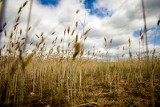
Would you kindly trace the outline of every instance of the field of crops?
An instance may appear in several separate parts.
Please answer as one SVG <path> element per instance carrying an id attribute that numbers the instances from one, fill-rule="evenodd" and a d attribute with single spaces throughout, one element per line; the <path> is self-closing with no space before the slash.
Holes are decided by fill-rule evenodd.
<path id="1" fill-rule="evenodd" d="M 108 52 L 99 58 L 96 56 L 101 54 L 101 52 L 94 52 L 94 47 L 90 50 L 85 50 L 84 45 L 88 36 L 88 34 L 92 28 L 84 30 L 80 36 L 77 32 L 78 32 L 79 21 L 73 22 L 75 26 L 69 26 L 65 29 L 62 29 L 64 37 L 62 38 L 54 37 L 51 48 L 48 51 L 46 38 L 50 36 L 54 36 L 55 31 L 50 31 L 47 36 L 45 31 L 38 35 L 35 33 L 33 37 L 28 37 L 33 33 L 33 27 L 29 25 L 31 8 L 30 9 L 26 31 L 23 31 L 19 26 L 21 18 L 21 14 L 26 5 L 32 5 L 27 1 L 20 6 L 11 32 L 4 28 L 8 25 L 7 21 L 4 22 L 2 28 L 0 31 L 0 35 L 10 39 L 9 41 L 2 45 L 0 49 L 0 106 L 9 107 L 33 107 L 31 106 L 40 107 L 97 107 L 106 107 L 110 106 L 117 107 L 121 106 L 130 107 L 156 107 L 160 106 L 160 58 L 159 54 L 154 47 L 152 53 L 146 52 L 147 48 L 145 48 L 144 43 L 146 31 L 140 33 L 139 43 L 139 50 L 136 56 L 133 57 L 133 54 L 131 49 L 132 45 L 130 37 L 127 39 L 128 43 L 128 57 L 123 61 L 124 54 L 120 55 L 113 59 L 111 53 Z M 112 39 L 108 40 L 105 35 L 102 41 L 107 51 L 107 47 L 112 46 Z M 38 39 L 39 41 L 35 43 L 33 39 L 34 38 Z M 79 13 L 80 10 L 75 11 L 75 15 Z M 36 46 L 30 50 L 33 43 Z M 67 40 L 67 47 L 64 46 Z M 158 20 L 157 27 L 159 24 L 160 20 Z M 59 39 L 60 44 L 56 43 Z M 144 49 L 140 49 L 141 46 Z"/>

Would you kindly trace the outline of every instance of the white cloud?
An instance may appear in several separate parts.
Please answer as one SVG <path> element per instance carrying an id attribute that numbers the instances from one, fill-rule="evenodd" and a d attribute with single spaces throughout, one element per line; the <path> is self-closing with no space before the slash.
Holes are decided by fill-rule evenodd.
<path id="1" fill-rule="evenodd" d="M 31 39 L 34 35 L 34 42 L 39 40 L 35 37 L 35 33 L 36 34 L 40 35 L 42 31 L 47 38 L 45 42 L 48 48 L 50 47 L 53 40 L 58 36 L 57 44 L 59 44 L 62 37 L 64 37 L 63 32 L 66 27 L 71 26 L 71 32 L 74 27 L 76 21 L 79 21 L 79 30 L 76 32 L 81 35 L 82 31 L 82 24 L 85 19 L 85 30 L 91 27 L 91 31 L 89 32 L 87 40 L 85 42 L 85 46 L 86 50 L 90 49 L 94 44 L 96 50 L 101 50 L 105 53 L 104 42 L 104 35 L 107 39 L 108 45 L 111 38 L 113 39 L 112 46 L 108 47 L 112 55 L 116 56 L 119 51 L 117 49 L 118 47 L 122 48 L 123 47 L 128 48 L 128 38 L 130 37 L 132 41 L 131 45 L 132 53 L 137 52 L 139 42 L 138 38 L 133 36 L 133 31 L 143 28 L 143 21 L 141 5 L 139 0 L 98 0 L 93 5 L 97 8 L 103 7 L 106 8 L 113 13 L 112 17 L 108 17 L 100 18 L 95 15 L 89 14 L 89 10 L 85 9 L 83 4 L 78 0 L 60 0 L 59 4 L 56 7 L 52 6 L 45 6 L 40 4 L 37 0 L 33 0 L 33 5 L 31 19 L 31 25 L 33 29 L 34 27 L 34 32 L 29 35 Z M 160 0 L 145 0 L 146 9 L 147 25 L 150 26 L 154 26 L 160 14 L 158 13 L 160 9 L 159 4 L 160 6 Z M 17 12 L 19 8 L 25 1 L 23 0 L 8 0 L 6 7 L 6 20 L 8 23 L 7 27 L 9 32 L 10 31 L 15 20 L 17 16 Z M 24 30 L 26 29 L 27 17 L 28 19 L 29 2 L 22 12 L 20 22 L 20 27 Z M 51 31 L 56 31 L 55 36 L 46 35 Z M 78 8 L 81 11 L 76 15 L 75 13 Z M 149 49 L 152 49 L 153 44 L 149 44 Z M 123 52 L 128 55 L 128 51 L 121 51 L 121 55 Z M 67 37 L 65 37 L 65 44 L 67 47 Z M 71 40 L 72 42 L 75 38 L 75 35 Z M 86 19 L 85 17 L 86 14 Z"/>

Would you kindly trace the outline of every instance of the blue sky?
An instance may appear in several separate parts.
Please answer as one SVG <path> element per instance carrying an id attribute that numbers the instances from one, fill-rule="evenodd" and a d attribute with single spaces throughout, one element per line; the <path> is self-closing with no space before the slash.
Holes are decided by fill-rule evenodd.
<path id="1" fill-rule="evenodd" d="M 84 0 L 84 4 L 85 8 L 90 10 L 90 14 L 93 15 L 95 15 L 100 18 L 103 18 L 107 16 L 110 17 L 112 16 L 112 13 L 106 8 L 101 8 L 103 7 L 99 8 L 95 8 L 94 6 L 94 2 L 95 4 L 96 0 Z M 42 5 L 50 5 L 57 6 L 60 1 L 61 0 L 39 0 Z M 82 0 L 79 1 L 82 3 Z"/>
<path id="2" fill-rule="evenodd" d="M 85 0 L 84 2 L 85 8 L 90 10 L 90 14 L 95 15 L 101 18 L 108 16 L 111 17 L 112 15 L 112 13 L 106 8 L 95 8 L 94 6 L 94 2 L 95 4 L 96 0 L 90 0 L 88 3 L 88 0 Z"/>
<path id="3" fill-rule="evenodd" d="M 58 4 L 60 0 L 39 0 L 41 4 L 46 5 L 54 5 L 54 6 L 58 5 Z"/>
<path id="4" fill-rule="evenodd" d="M 154 44 L 154 40 L 155 34 L 156 32 L 156 44 L 159 45 L 160 45 L 160 27 L 158 26 L 153 26 L 148 28 L 147 27 L 147 32 L 151 32 L 152 33 L 148 33 L 148 42 L 152 44 Z M 140 36 L 140 33 L 141 29 L 139 29 L 133 32 L 133 36 L 138 37 Z M 143 28 L 142 31 L 143 32 L 144 32 Z"/>

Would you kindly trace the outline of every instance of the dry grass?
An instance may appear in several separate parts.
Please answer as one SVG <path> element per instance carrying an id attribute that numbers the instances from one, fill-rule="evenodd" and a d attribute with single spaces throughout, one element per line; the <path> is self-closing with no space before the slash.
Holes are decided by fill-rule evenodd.
<path id="1" fill-rule="evenodd" d="M 4 23 L 0 33 L 4 36 L 10 38 L 9 42 L 2 46 L 1 46 L 0 50 L 4 53 L 3 56 L 0 56 L 0 102 L 0 106 L 24 106 L 28 107 L 33 106 L 54 106 L 52 107 L 77 106 L 81 107 L 96 106 L 104 107 L 109 106 L 125 106 L 129 107 L 136 106 L 141 106 L 145 107 L 154 106 L 160 106 L 160 65 L 160 58 L 154 54 L 152 55 L 152 59 L 147 59 L 147 64 L 140 51 L 141 42 L 144 38 L 141 31 L 139 42 L 139 55 L 137 59 L 132 58 L 131 48 L 132 46 L 130 37 L 128 40 L 129 59 L 125 61 L 121 60 L 113 62 L 110 62 L 110 54 L 112 53 L 107 53 L 109 59 L 107 62 L 98 60 L 88 59 L 83 58 L 83 54 L 84 55 L 92 56 L 92 58 L 96 58 L 96 53 L 91 50 L 85 51 L 84 46 L 87 36 L 91 29 L 85 29 L 85 18 L 84 23 L 80 23 L 76 21 L 73 28 L 69 26 L 63 30 L 64 37 L 59 39 L 57 35 L 52 42 L 52 46 L 46 55 L 46 49 L 47 47 L 45 41 L 48 36 L 53 36 L 56 31 L 52 31 L 45 37 L 44 32 L 39 35 L 35 33 L 31 41 L 28 41 L 28 37 L 30 33 L 33 28 L 29 24 L 30 22 L 28 17 L 28 23 L 26 29 L 26 31 L 22 31 L 22 29 L 18 28 L 21 18 L 21 14 L 20 14 L 28 3 L 27 0 L 19 9 L 17 14 L 17 18 L 15 19 L 15 23 L 11 32 L 7 32 L 5 28 L 7 26 L 7 22 Z M 28 49 L 25 44 L 29 42 L 31 47 L 33 43 L 32 41 L 34 37 L 38 38 L 40 42 L 37 42 L 35 47 L 29 55 L 25 49 Z M 114 40 L 104 37 L 104 45 L 106 49 L 110 46 Z M 79 23 L 83 25 L 83 33 L 79 36 L 78 27 Z M 68 43 L 67 49 L 63 49 L 64 41 L 67 37 Z M 31 13 L 31 2 L 30 7 L 29 18 Z M 75 14 L 78 14 L 80 10 L 76 10 Z M 60 45 L 55 44 L 60 40 Z M 25 33 L 26 37 L 20 36 Z M 159 19 L 157 24 L 159 27 Z M 53 51 L 57 49 L 57 52 Z M 93 48 L 94 51 L 94 45 Z"/>
<path id="2" fill-rule="evenodd" d="M 86 106 L 93 105 L 89 102 L 94 102 L 100 106 L 128 106 L 126 105 L 135 106 L 151 106 L 151 96 L 150 81 L 147 75 L 146 68 L 144 65 L 145 61 L 137 62 L 139 61 L 129 62 L 113 62 L 108 64 L 105 62 L 89 61 L 81 60 L 75 60 L 73 63 L 72 59 L 65 60 L 53 59 L 48 59 L 34 58 L 29 64 L 26 69 L 25 80 L 24 105 L 27 106 L 39 105 L 43 106 L 47 105 L 54 106 L 76 106 L 83 104 L 87 104 Z M 153 80 L 155 100 L 155 104 L 158 105 L 160 104 L 159 99 L 160 94 L 159 91 L 160 87 L 159 83 L 160 71 L 159 60 L 154 60 L 154 76 Z M 5 104 L 16 104 L 17 102 L 18 81 L 18 74 L 19 70 L 17 70 L 12 76 L 12 80 L 10 84 L 11 85 L 10 96 L 7 100 L 8 102 L 5 101 Z M 2 87 L 1 90 L 1 101 L 4 97 L 3 95 L 5 90 L 5 83 L 7 75 L 5 71 L 7 65 L 12 66 L 16 69 L 17 66 L 13 65 L 15 62 L 14 58 L 0 58 L 4 60 L 8 60 L 7 64 L 1 65 L 2 69 L 1 74 L 1 81 L 0 83 Z"/>

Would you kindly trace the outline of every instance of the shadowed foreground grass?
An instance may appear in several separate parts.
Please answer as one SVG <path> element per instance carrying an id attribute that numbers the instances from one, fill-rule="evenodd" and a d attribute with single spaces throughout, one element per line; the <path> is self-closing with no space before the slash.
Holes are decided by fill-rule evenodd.
<path id="1" fill-rule="evenodd" d="M 55 107 L 74 106 L 98 106 L 102 107 L 111 106 L 125 106 L 129 107 L 134 106 L 141 106 L 146 107 L 151 106 L 152 97 L 151 88 L 153 88 L 154 92 L 154 98 L 155 106 L 160 106 L 160 70 L 160 60 L 156 59 L 147 64 L 151 66 L 147 67 L 145 65 L 145 61 L 127 61 L 111 62 L 107 62 L 83 60 L 77 60 L 73 61 L 69 59 L 65 59 L 61 60 L 57 59 L 48 59 L 34 58 L 29 64 L 26 68 L 25 77 L 24 101 L 23 105 L 27 107 L 32 106 L 51 106 Z M 0 84 L 1 85 L 0 92 L 1 97 L 0 102 L 1 105 L 12 106 L 17 104 L 17 94 L 19 82 L 18 83 L 19 72 L 23 72 L 18 68 L 19 64 L 18 60 L 14 68 L 12 64 L 16 58 L 5 58 L 1 58 L 0 64 L 1 66 L 0 79 L 1 77 Z M 6 85 L 7 81 L 10 85 L 9 90 Z M 153 87 L 150 87 L 152 83 Z M 9 70 L 11 67 L 11 71 Z M 149 68 L 149 70 L 146 69 Z"/>

